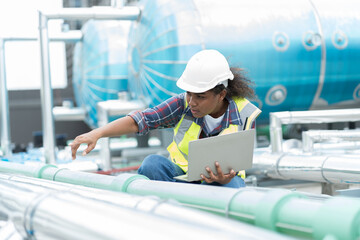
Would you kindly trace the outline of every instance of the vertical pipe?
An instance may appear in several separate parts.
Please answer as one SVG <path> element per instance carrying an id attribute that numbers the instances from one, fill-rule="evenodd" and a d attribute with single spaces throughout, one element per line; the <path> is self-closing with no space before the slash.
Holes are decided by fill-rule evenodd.
<path id="1" fill-rule="evenodd" d="M 42 80 L 41 89 L 41 100 L 42 114 L 43 136 L 44 154 L 46 163 L 54 164 L 56 162 L 55 147 L 55 140 L 54 121 L 52 109 L 53 107 L 53 100 L 51 84 L 50 66 L 49 49 L 49 42 L 47 24 L 48 19 L 39 10 L 39 37 L 41 64 L 41 76 Z"/>
<path id="2" fill-rule="evenodd" d="M 270 113 L 270 136 L 271 148 L 273 153 L 278 153 L 282 152 L 282 143 L 283 139 L 282 134 L 282 124 L 281 120 L 277 115 L 276 113 Z"/>
<path id="3" fill-rule="evenodd" d="M 302 132 L 302 140 L 303 148 L 302 148 L 304 152 L 312 152 L 313 150 L 313 146 L 314 142 L 312 137 L 311 136 L 309 132 Z"/>
<path id="4" fill-rule="evenodd" d="M 100 138 L 99 142 L 101 146 L 100 151 L 101 162 L 102 166 L 102 170 L 107 171 L 111 169 L 112 169 L 111 162 L 110 140 L 110 138 L 106 137 L 108 138 Z M 101 105 L 103 104 L 97 104 L 98 112 L 98 120 L 99 127 L 104 126 L 109 122 L 109 118 L 108 109 L 104 106 Z"/>
<path id="5" fill-rule="evenodd" d="M 111 0 L 111 7 L 117 8 L 121 8 L 124 7 L 125 3 L 123 2 L 126 0 Z"/>
<path id="6" fill-rule="evenodd" d="M 11 156 L 12 152 L 11 150 L 10 129 L 9 112 L 8 97 L 6 80 L 6 76 L 5 53 L 5 40 L 0 38 L 0 92 L 0 101 L 1 129 L 1 154 L 6 157 Z"/>

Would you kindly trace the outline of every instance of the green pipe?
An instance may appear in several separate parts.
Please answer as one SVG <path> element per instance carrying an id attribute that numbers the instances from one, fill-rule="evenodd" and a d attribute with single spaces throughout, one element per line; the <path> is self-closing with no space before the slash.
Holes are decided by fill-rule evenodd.
<path id="1" fill-rule="evenodd" d="M 30 165 L 14 163 L 4 161 L 0 161 L 0 168 L 2 172 L 15 173 L 25 175 L 31 177 L 40 178 L 40 176 L 43 170 L 47 168 L 56 168 L 56 166 L 47 164 L 48 165 Z"/>
<path id="2" fill-rule="evenodd" d="M 45 179 L 55 181 L 96 188 L 116 191 L 120 191 L 124 192 L 123 188 L 127 186 L 129 182 L 130 182 L 136 179 L 149 179 L 142 175 L 133 175 L 129 176 L 126 180 L 121 180 L 121 184 L 119 184 L 119 177 L 77 171 L 73 171 L 63 168 L 59 168 L 53 165 L 43 164 L 45 165 L 27 165 L 15 163 L 0 161 L 0 172 L 14 173 L 21 174 L 26 176 Z"/>
<path id="3" fill-rule="evenodd" d="M 154 195 L 166 199 L 175 199 L 184 205 L 226 216 L 264 228 L 283 233 L 303 238 L 316 239 L 352 240 L 360 238 L 360 200 L 355 198 L 331 197 L 326 199 L 312 198 L 304 194 L 282 189 L 248 188 L 235 189 L 193 184 L 187 184 L 152 181 L 143 176 L 134 174 L 123 174 L 116 176 L 109 176 L 83 172 L 76 172 L 65 169 L 59 169 L 51 165 L 37 167 L 5 162 L 0 162 L 0 171 L 23 174 L 29 176 L 103 189 L 125 192 L 138 195 Z"/>
<path id="4" fill-rule="evenodd" d="M 142 195 L 154 195 L 164 198 L 171 198 L 177 200 L 185 205 L 223 214 L 235 219 L 250 223 L 271 230 L 288 234 L 299 237 L 314 239 L 331 239 L 346 240 L 359 239 L 360 215 L 360 200 L 355 198 L 331 197 L 322 200 L 310 198 L 307 195 L 282 189 L 243 188 L 238 190 L 188 184 L 181 184 L 177 187 L 175 187 L 177 183 L 157 182 L 142 180 L 133 181 L 127 188 L 127 193 Z"/>

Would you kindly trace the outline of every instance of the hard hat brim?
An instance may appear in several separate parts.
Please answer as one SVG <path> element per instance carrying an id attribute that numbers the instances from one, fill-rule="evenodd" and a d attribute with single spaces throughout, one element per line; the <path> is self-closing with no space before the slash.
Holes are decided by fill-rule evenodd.
<path id="1" fill-rule="evenodd" d="M 210 85 L 206 87 L 198 87 L 191 85 L 187 83 L 186 82 L 181 76 L 176 83 L 177 86 L 181 89 L 188 92 L 197 93 L 202 93 L 207 91 L 213 88 L 218 84 L 216 83 L 213 85 L 215 86 Z"/>
<path id="2" fill-rule="evenodd" d="M 185 80 L 183 75 L 180 77 L 176 83 L 177 86 L 183 90 L 190 92 L 197 93 L 202 93 L 212 89 L 213 88 L 221 82 L 228 79 L 228 80 L 232 80 L 234 79 L 234 75 L 229 71 L 229 73 L 214 81 L 213 82 L 213 83 L 203 87 L 199 87 L 192 85 L 194 84 L 190 84 L 186 83 L 189 82 Z"/>

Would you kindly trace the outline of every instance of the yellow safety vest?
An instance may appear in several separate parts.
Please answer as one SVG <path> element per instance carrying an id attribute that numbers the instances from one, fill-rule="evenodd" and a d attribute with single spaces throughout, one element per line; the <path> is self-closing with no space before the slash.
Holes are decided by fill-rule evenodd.
<path id="1" fill-rule="evenodd" d="M 172 143 L 167 148 L 170 154 L 170 160 L 179 166 L 183 171 L 187 172 L 188 168 L 188 146 L 190 141 L 198 139 L 200 135 L 201 131 L 201 127 L 195 123 L 192 117 L 186 116 L 184 113 L 182 117 L 174 129 L 174 135 Z M 253 123 L 257 117 L 262 111 L 256 107 L 245 98 L 235 98 L 233 99 L 237 106 L 238 110 L 240 114 L 241 122 L 246 126 L 230 124 L 228 128 L 224 129 L 220 132 L 220 135 L 227 134 L 239 131 L 246 130 L 250 129 Z M 239 174 L 242 178 L 245 178 L 245 171 L 240 171 Z M 187 102 L 185 99 L 185 109 L 187 106 Z"/>

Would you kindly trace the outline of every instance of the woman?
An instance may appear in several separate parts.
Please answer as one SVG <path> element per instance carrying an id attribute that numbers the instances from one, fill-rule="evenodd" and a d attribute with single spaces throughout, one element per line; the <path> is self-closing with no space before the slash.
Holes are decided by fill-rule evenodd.
<path id="1" fill-rule="evenodd" d="M 184 72 L 177 82 L 177 86 L 187 92 L 173 97 L 153 108 L 149 108 L 143 111 L 132 112 L 127 116 L 114 121 L 105 126 L 76 137 L 71 146 L 73 159 L 75 159 L 76 152 L 81 143 L 89 144 L 83 155 L 89 153 L 95 146 L 98 139 L 102 137 L 109 137 L 132 133 L 147 134 L 151 129 L 174 127 L 174 138 L 168 149 L 170 155 L 169 159 L 159 155 L 151 155 L 145 158 L 137 173 L 144 175 L 153 180 L 170 181 L 177 181 L 173 177 L 185 174 L 187 170 L 187 154 L 189 141 L 212 136 L 245 130 L 254 127 L 255 120 L 261 111 L 248 101 L 245 97 L 254 97 L 254 92 L 250 85 L 250 81 L 240 74 L 235 72 L 235 68 L 230 70 L 227 60 L 221 53 L 215 50 L 204 50 L 195 54 L 189 61 Z M 206 168 L 210 178 L 201 175 L 203 184 L 217 185 L 237 188 L 245 186 L 244 181 L 240 174 L 232 170 L 228 173 L 222 172 L 221 167 L 216 161 L 215 165 L 217 172 L 213 173 L 210 168 Z"/>

